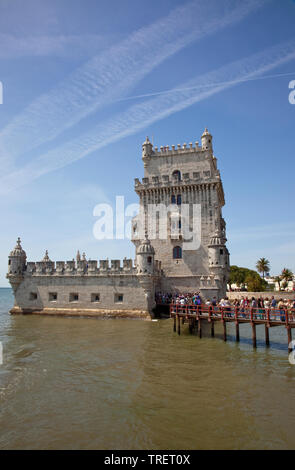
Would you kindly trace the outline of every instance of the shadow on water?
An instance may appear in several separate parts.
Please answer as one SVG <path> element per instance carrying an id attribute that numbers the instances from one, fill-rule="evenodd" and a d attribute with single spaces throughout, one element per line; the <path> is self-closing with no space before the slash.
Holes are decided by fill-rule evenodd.
<path id="1" fill-rule="evenodd" d="M 257 328 L 256 349 L 273 350 L 284 352 L 288 352 L 287 336 L 285 332 L 285 328 L 283 327 L 270 328 L 270 343 L 268 347 L 265 343 L 265 339 L 257 336 L 261 333 L 262 328 Z M 252 347 L 253 345 L 250 327 L 248 325 L 244 325 L 243 329 L 240 328 L 240 337 L 239 341 L 236 341 L 236 337 L 234 332 L 230 331 L 227 332 L 226 343 Z M 215 330 L 214 337 L 211 336 L 210 324 L 202 323 L 202 338 L 211 339 L 212 341 L 217 340 L 224 342 L 223 336 L 223 332 L 219 331 L 222 327 L 218 324 L 215 325 Z M 191 336 L 187 324 L 183 324 L 181 331 L 181 335 L 185 334 Z M 233 329 L 233 325 L 227 325 L 228 330 Z M 191 335 L 198 337 L 198 332 L 196 331 Z M 273 336 L 272 340 L 271 333 L 273 329 Z"/>

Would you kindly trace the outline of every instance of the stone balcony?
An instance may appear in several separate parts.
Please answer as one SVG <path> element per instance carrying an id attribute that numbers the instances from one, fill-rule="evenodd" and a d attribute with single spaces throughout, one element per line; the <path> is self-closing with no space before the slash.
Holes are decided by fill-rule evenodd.
<path id="1" fill-rule="evenodd" d="M 218 169 L 213 175 L 210 171 L 202 171 L 190 173 L 183 173 L 181 180 L 176 176 L 166 175 L 146 177 L 142 178 L 142 182 L 137 178 L 135 178 L 135 191 L 139 190 L 143 190 L 148 188 L 171 187 L 176 186 L 195 185 L 209 183 L 218 183 L 221 181 Z"/>

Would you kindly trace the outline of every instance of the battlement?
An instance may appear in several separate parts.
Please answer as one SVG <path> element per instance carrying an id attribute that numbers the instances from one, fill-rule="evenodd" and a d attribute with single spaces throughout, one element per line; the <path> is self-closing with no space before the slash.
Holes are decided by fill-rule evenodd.
<path id="1" fill-rule="evenodd" d="M 157 157 L 183 154 L 199 152 L 204 152 L 205 150 L 204 151 L 197 140 L 194 145 L 191 141 L 189 144 L 185 143 L 181 145 L 181 144 L 176 145 L 178 146 L 173 145 L 172 144 L 171 149 L 169 145 L 163 146 L 158 147 L 151 144 L 151 151 L 150 156 L 152 156 Z"/>
<path id="2" fill-rule="evenodd" d="M 111 274 L 121 274 L 123 273 L 136 274 L 136 267 L 132 259 L 124 259 L 122 266 L 120 260 L 107 260 L 99 260 L 99 267 L 97 260 L 59 261 L 54 262 L 52 261 L 28 262 L 26 272 L 27 275 L 99 275 L 108 273 Z"/>
<path id="3" fill-rule="evenodd" d="M 48 275 L 69 275 L 82 276 L 122 274 L 136 274 L 136 266 L 133 260 L 124 258 L 121 266 L 121 260 L 99 260 L 99 267 L 97 260 L 81 260 L 77 261 L 73 260 L 69 261 L 54 261 L 27 262 L 25 274 L 29 276 Z M 155 274 L 161 271 L 161 262 L 155 259 Z"/>
<path id="4" fill-rule="evenodd" d="M 212 154 L 212 136 L 206 127 L 204 132 L 201 137 L 201 147 L 197 140 L 194 145 L 191 141 L 189 144 L 185 143 L 182 144 L 172 145 L 170 150 L 169 145 L 157 147 L 152 144 L 147 136 L 145 141 L 142 145 L 142 156 L 144 163 L 148 160 L 154 157 L 185 155 L 197 153 Z"/>

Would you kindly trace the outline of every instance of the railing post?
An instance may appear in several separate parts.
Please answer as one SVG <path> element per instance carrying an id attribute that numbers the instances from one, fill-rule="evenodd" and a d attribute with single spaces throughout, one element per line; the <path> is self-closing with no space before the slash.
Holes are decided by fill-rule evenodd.
<path id="1" fill-rule="evenodd" d="M 283 310 L 285 311 L 285 318 L 286 326 L 290 325 L 289 324 L 288 310 L 287 309 Z"/>
<path id="2" fill-rule="evenodd" d="M 236 331 L 236 341 L 238 342 L 240 341 L 239 330 L 238 312 L 238 307 L 236 307 L 235 310 L 235 315 Z"/>

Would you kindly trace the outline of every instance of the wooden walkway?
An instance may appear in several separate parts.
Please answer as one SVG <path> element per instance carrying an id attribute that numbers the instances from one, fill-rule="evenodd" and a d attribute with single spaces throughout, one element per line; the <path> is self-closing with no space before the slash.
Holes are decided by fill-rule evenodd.
<path id="1" fill-rule="evenodd" d="M 270 346 L 269 333 L 269 329 L 273 327 L 284 326 L 287 332 L 288 349 L 289 353 L 293 350 L 289 346 L 292 339 L 292 328 L 295 328 L 295 309 L 285 310 L 274 308 L 269 309 L 242 307 L 221 307 L 188 305 L 170 304 L 170 317 L 174 319 L 173 326 L 174 332 L 181 333 L 181 324 L 188 323 L 190 334 L 197 332 L 199 337 L 202 338 L 202 320 L 208 322 L 211 326 L 211 336 L 214 337 L 214 328 L 215 322 L 221 322 L 223 326 L 223 340 L 227 341 L 227 323 L 235 323 L 236 329 L 236 341 L 240 341 L 240 333 L 239 328 L 240 324 L 249 323 L 252 328 L 252 337 L 253 347 L 256 348 L 256 325 L 265 325 L 265 342 L 266 346 Z"/>

